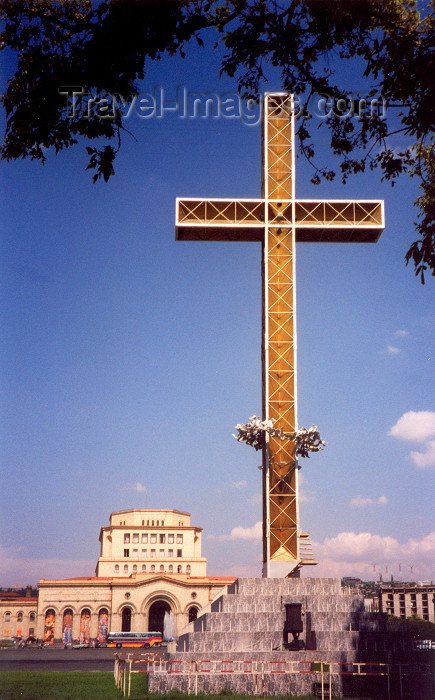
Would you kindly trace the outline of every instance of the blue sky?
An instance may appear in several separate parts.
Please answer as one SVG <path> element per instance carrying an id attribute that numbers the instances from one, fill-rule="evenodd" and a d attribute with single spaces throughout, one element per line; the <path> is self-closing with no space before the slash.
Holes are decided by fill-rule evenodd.
<path id="1" fill-rule="evenodd" d="M 259 197 L 261 188 L 261 129 L 241 119 L 184 118 L 168 112 L 161 118 L 141 119 L 133 113 L 127 125 L 138 141 L 125 137 L 111 182 L 92 185 L 83 144 L 59 155 L 49 153 L 45 167 L 33 162 L 1 163 L 2 212 L 1 365 L 1 420 L 0 585 L 35 583 L 40 578 L 92 575 L 98 555 L 98 533 L 113 511 L 127 508 L 166 507 L 191 511 L 193 524 L 204 527 L 203 550 L 210 574 L 259 575 L 261 568 L 259 455 L 232 438 L 235 424 L 261 412 L 260 330 L 261 326 L 260 245 L 252 243 L 176 243 L 174 233 L 175 197 Z M 404 254 L 414 238 L 416 184 L 405 179 L 393 189 L 372 173 L 355 178 L 344 187 L 339 181 L 311 186 L 309 165 L 298 159 L 296 193 L 299 198 L 385 199 L 386 227 L 377 245 L 300 244 L 297 260 L 299 425 L 316 424 L 328 444 L 324 451 L 302 462 L 301 526 L 311 533 L 320 565 L 306 575 L 358 575 L 368 578 L 430 579 L 434 577 L 433 468 L 435 464 L 435 424 L 433 354 L 434 311 L 432 278 L 424 288 L 404 264 Z M 220 95 L 236 91 L 233 80 L 219 78 L 219 58 L 192 46 L 185 60 L 167 59 L 149 67 L 140 92 L 151 93 L 157 85 L 173 101 L 178 87 Z M 267 89 L 280 90 L 279 82 L 272 80 Z M 320 135 L 320 157 L 328 157 Z"/>

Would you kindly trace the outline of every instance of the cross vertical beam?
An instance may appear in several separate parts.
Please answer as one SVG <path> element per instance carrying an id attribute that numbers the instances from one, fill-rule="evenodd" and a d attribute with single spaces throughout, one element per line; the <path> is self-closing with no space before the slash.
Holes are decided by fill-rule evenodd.
<path id="1" fill-rule="evenodd" d="M 263 123 L 263 183 L 265 206 L 265 234 L 263 250 L 263 417 L 271 419 L 286 432 L 294 432 L 297 428 L 296 359 L 295 232 L 294 112 L 292 95 L 265 95 Z M 267 442 L 263 454 L 263 576 L 286 576 L 299 563 L 298 528 L 297 468 L 294 443 L 267 435 Z"/>

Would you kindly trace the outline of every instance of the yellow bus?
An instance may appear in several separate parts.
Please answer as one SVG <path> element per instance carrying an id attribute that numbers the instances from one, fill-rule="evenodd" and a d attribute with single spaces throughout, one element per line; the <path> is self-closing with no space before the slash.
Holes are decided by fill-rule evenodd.
<path id="1" fill-rule="evenodd" d="M 108 634 L 106 642 L 106 647 L 114 647 L 119 648 L 123 647 L 144 648 L 150 648 L 162 644 L 163 639 L 162 637 L 162 633 L 158 632 L 122 632 L 112 633 L 112 632 Z"/>

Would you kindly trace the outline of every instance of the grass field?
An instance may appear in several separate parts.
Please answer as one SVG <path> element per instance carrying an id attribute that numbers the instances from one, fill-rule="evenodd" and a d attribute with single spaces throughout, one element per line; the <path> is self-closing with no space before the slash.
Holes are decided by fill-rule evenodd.
<path id="1" fill-rule="evenodd" d="M 58 672 L 6 671 L 0 673 L 0 700 L 119 700 L 123 697 L 116 687 L 113 674 L 109 672 Z M 250 696 L 235 696 L 229 692 L 218 695 L 207 695 L 189 696 L 173 691 L 165 695 L 147 694 L 147 677 L 143 675 L 137 675 L 132 678 L 131 700 L 191 700 L 195 697 L 199 700 L 212 700 L 237 698 L 237 700 L 250 700 Z M 304 695 L 296 697 L 285 696 L 285 700 L 317 700 L 311 696 Z M 283 697 L 274 697 L 273 700 L 284 700 Z"/>

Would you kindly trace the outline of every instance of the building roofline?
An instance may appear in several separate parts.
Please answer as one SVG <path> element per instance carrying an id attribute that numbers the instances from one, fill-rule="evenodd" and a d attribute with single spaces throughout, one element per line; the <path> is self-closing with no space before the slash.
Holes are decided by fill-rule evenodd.
<path id="1" fill-rule="evenodd" d="M 81 577 L 66 579 L 39 579 L 38 587 L 43 586 L 52 587 L 61 584 L 65 586 L 73 586 L 79 583 L 93 586 L 101 584 L 108 584 L 115 587 L 128 585 L 136 587 L 141 585 L 145 582 L 160 580 L 166 580 L 183 586 L 219 584 L 225 585 L 233 582 L 238 578 L 233 576 L 227 577 L 206 576 L 202 577 L 192 577 L 185 574 L 169 574 L 157 572 L 152 574 L 135 574 L 125 577 Z"/>
<path id="2" fill-rule="evenodd" d="M 151 509 L 128 509 L 117 511 L 110 513 L 110 518 L 115 515 L 130 513 L 139 513 L 144 512 L 142 513 L 160 512 L 173 513 L 177 514 L 191 517 L 190 513 L 173 509 L 159 508 L 153 508 Z"/>

